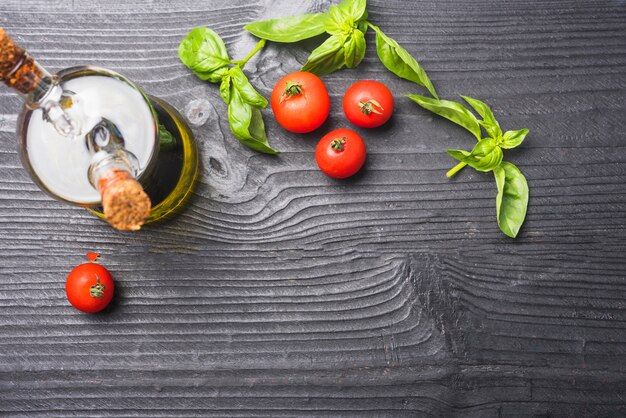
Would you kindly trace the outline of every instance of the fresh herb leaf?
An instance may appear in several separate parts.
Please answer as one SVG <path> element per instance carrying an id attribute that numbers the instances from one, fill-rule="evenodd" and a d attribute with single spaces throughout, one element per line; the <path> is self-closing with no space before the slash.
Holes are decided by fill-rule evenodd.
<path id="1" fill-rule="evenodd" d="M 333 35 L 312 52 L 307 62 L 302 68 L 302 71 L 307 71 L 320 76 L 329 74 L 341 68 L 345 65 L 345 56 L 343 48 L 344 42 L 341 36 L 337 35 Z"/>
<path id="2" fill-rule="evenodd" d="M 220 94 L 223 100 L 226 104 L 229 104 L 231 99 L 231 79 L 230 74 L 226 74 L 222 79 L 221 81 L 219 91 L 220 89 Z"/>
<path id="3" fill-rule="evenodd" d="M 367 17 L 367 12 L 365 13 L 365 17 L 364 19 L 357 22 L 356 24 L 356 28 L 365 34 L 366 33 L 369 26 L 368 22 L 365 20 Z"/>
<path id="4" fill-rule="evenodd" d="M 524 176 L 516 166 L 508 162 L 503 162 L 494 171 L 498 192 L 496 199 L 497 222 L 502 232 L 512 238 L 516 237 L 525 219 L 527 208 L 529 191 L 527 182 Z"/>
<path id="5" fill-rule="evenodd" d="M 201 73 L 203 74 L 195 73 L 197 77 L 203 80 L 207 80 L 212 83 L 220 83 L 223 78 L 228 75 L 228 71 L 229 71 L 228 67 L 223 67 L 211 73 Z"/>
<path id="6" fill-rule="evenodd" d="M 386 68 L 398 76 L 418 84 L 426 88 L 432 96 L 438 99 L 436 91 L 424 69 L 421 66 L 409 53 L 394 40 L 386 35 L 376 26 L 369 24 L 376 33 L 376 40 L 377 52 L 380 60 Z"/>
<path id="7" fill-rule="evenodd" d="M 367 18 L 366 4 L 366 0 L 343 0 L 337 7 L 351 17 L 355 22 Z"/>
<path id="8" fill-rule="evenodd" d="M 181 61 L 200 78 L 204 79 L 208 79 L 213 82 L 214 78 L 211 78 L 211 74 L 229 65 L 230 60 L 223 41 L 215 32 L 208 28 L 204 27 L 199 27 L 192 30 L 179 45 L 178 54 Z"/>
<path id="9" fill-rule="evenodd" d="M 247 31 L 260 38 L 276 42 L 287 43 L 293 43 L 319 35 L 325 32 L 324 24 L 327 17 L 327 13 L 318 13 L 316 14 L 306 14 L 262 21 L 249 24 L 244 27 Z"/>
<path id="10" fill-rule="evenodd" d="M 510 149 L 514 148 L 518 146 L 522 143 L 529 131 L 528 129 L 524 128 L 524 129 L 513 131 L 508 131 L 504 133 L 500 146 L 505 149 Z"/>
<path id="11" fill-rule="evenodd" d="M 344 52 L 345 64 L 347 68 L 353 68 L 359 65 L 364 57 L 366 49 L 366 42 L 365 37 L 363 32 L 358 29 L 354 29 L 351 35 L 348 39 L 344 45 Z"/>
<path id="12" fill-rule="evenodd" d="M 245 102 L 255 107 L 264 108 L 268 105 L 268 101 L 255 90 L 243 72 L 240 67 L 233 67 L 230 71 L 230 77 L 234 85 L 237 89 Z"/>
<path id="13" fill-rule="evenodd" d="M 489 107 L 483 102 L 479 100 L 466 96 L 460 96 L 484 119 L 478 123 L 484 127 L 487 133 L 491 138 L 498 139 L 502 136 L 502 132 L 500 127 L 493 113 Z"/>
<path id="14" fill-rule="evenodd" d="M 408 97 L 422 107 L 430 111 L 450 120 L 455 123 L 463 127 L 469 131 L 479 140 L 481 139 L 481 133 L 480 126 L 475 116 L 461 104 L 451 101 L 434 99 L 422 96 L 409 94 Z"/>
<path id="15" fill-rule="evenodd" d="M 246 102 L 237 87 L 234 84 L 231 89 L 231 100 L 228 107 L 228 117 L 231 129 L 234 135 L 243 143 L 247 146 L 257 151 L 269 154 L 276 154 L 280 153 L 269 146 L 261 113 L 259 109 Z"/>
<path id="16" fill-rule="evenodd" d="M 503 155 L 502 149 L 496 144 L 496 140 L 492 138 L 487 138 L 478 142 L 470 153 L 462 150 L 447 150 L 448 154 L 454 158 L 469 165 L 478 171 L 487 172 L 492 170 L 499 166 L 502 161 Z"/>
<path id="17" fill-rule="evenodd" d="M 265 39 L 260 40 L 255 47 L 244 59 L 232 62 L 227 53 L 225 45 L 219 35 L 207 28 L 196 28 L 191 31 L 179 46 L 179 56 L 182 62 L 189 68 L 201 79 L 220 84 L 220 95 L 228 107 L 228 118 L 232 132 L 240 141 L 249 147 L 258 151 L 270 154 L 279 153 L 269 146 L 261 113 L 259 109 L 267 106 L 267 100 L 256 91 L 243 72 L 242 68 L 266 43 Z"/>
<path id="18" fill-rule="evenodd" d="M 337 6 L 330 6 L 324 26 L 326 32 L 332 35 L 337 35 L 341 36 L 345 39 L 352 32 L 354 21 L 346 10 L 345 11 Z"/>

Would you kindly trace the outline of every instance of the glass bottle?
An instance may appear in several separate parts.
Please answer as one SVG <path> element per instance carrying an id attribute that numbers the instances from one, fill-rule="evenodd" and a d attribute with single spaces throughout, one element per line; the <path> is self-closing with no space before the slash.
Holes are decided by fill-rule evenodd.
<path id="1" fill-rule="evenodd" d="M 190 196 L 198 176 L 198 159 L 197 148 L 190 129 L 180 114 L 164 101 L 146 94 L 133 83 L 118 73 L 98 67 L 88 66 L 72 67 L 51 75 L 9 37 L 0 26 L 0 80 L 18 92 L 25 102 L 17 127 L 22 163 L 39 187 L 56 199 L 87 208 L 119 230 L 137 230 L 145 223 L 166 218 L 176 213 Z"/>

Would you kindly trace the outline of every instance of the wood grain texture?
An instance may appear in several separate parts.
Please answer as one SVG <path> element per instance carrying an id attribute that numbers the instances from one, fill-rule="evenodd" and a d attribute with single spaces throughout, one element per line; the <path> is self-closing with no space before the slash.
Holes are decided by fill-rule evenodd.
<path id="1" fill-rule="evenodd" d="M 359 70 L 344 70 L 324 78 L 334 105 L 323 131 L 346 125 L 339 102 L 345 89 L 357 79 L 370 78 L 387 82 L 397 99 L 397 111 L 388 127 L 362 132 L 369 151 L 366 167 L 358 177 L 338 183 L 318 172 L 312 153 L 320 133 L 302 136 L 285 133 L 264 110 L 270 143 L 284 153 L 273 158 L 246 150 L 232 137 L 217 87 L 196 79 L 176 58 L 177 44 L 192 27 L 207 25 L 223 36 L 233 57 L 244 57 L 256 41 L 241 30 L 245 22 L 326 8 L 330 1 L 169 1 L 3 0 L 0 4 L 0 24 L 51 71 L 86 63 L 116 69 L 198 122 L 193 127 L 202 151 L 203 177 L 187 210 L 173 221 L 132 234 L 116 232 L 81 209 L 52 201 L 32 183 L 19 161 L 14 131 L 20 100 L 5 89 L 0 90 L 0 414 L 11 416 L 460 416 L 625 416 L 626 404 L 626 6 L 623 1 L 369 0 L 370 19 L 419 58 L 443 98 L 469 95 L 488 101 L 505 129 L 531 128 L 526 143 L 506 155 L 526 173 L 531 190 L 527 221 L 515 242 L 500 234 L 495 219 L 495 184 L 490 176 L 466 170 L 450 182 L 443 174 L 455 163 L 444 153 L 447 148 L 469 148 L 472 136 L 401 98 L 403 93 L 424 93 L 418 86 L 397 79 L 377 62 L 372 33 L 368 35 L 367 55 Z M 119 289 L 112 308 L 100 315 L 79 315 L 64 299 L 64 277 L 91 249 L 103 252 L 102 263 L 112 271 Z M 250 78 L 266 97 L 279 77 L 300 68 L 317 40 L 289 46 L 270 44 L 246 68 Z"/>

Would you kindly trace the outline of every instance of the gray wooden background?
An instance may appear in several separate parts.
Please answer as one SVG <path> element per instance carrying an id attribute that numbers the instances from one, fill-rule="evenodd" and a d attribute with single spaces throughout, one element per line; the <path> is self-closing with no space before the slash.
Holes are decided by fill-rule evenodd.
<path id="1" fill-rule="evenodd" d="M 527 220 L 517 240 L 506 239 L 495 224 L 495 185 L 491 175 L 466 170 L 450 182 L 444 174 L 455 162 L 444 153 L 447 148 L 471 148 L 474 140 L 466 131 L 417 107 L 401 95 L 424 92 L 418 86 L 397 79 L 377 61 L 372 33 L 368 34 L 367 57 L 358 70 L 344 70 L 324 78 L 333 101 L 330 119 L 319 132 L 303 136 L 286 133 L 264 112 L 271 144 L 284 152 L 277 159 L 247 150 L 232 137 L 217 87 L 196 79 L 179 61 L 175 50 L 189 29 L 206 24 L 223 36 L 233 57 L 242 58 L 256 42 L 241 29 L 245 22 L 327 8 L 329 0 L 232 1 L 1 0 L 0 23 L 51 71 L 78 64 L 95 64 L 122 72 L 150 93 L 166 99 L 193 120 L 203 165 L 201 182 L 186 212 L 171 222 L 136 233 L 118 233 L 83 210 L 53 201 L 33 184 L 19 162 L 14 130 L 20 99 L 0 88 L 0 412 L 10 416 L 459 416 L 625 416 L 626 410 L 626 5 L 625 1 L 370 0 L 370 19 L 422 61 L 442 98 L 458 99 L 460 93 L 488 101 L 505 129 L 531 129 L 524 145 L 506 155 L 525 172 L 532 190 Z M 318 138 L 329 129 L 347 125 L 340 107 L 342 93 L 354 81 L 369 78 L 387 82 L 397 99 L 397 110 L 389 126 L 361 132 L 370 151 L 363 173 L 347 181 L 333 181 L 318 171 L 312 154 Z M 93 250 L 103 252 L 102 263 L 112 271 L 119 289 L 112 308 L 94 316 L 77 313 L 66 301 L 63 283 L 68 272 Z M 318 40 L 289 46 L 270 44 L 246 68 L 251 80 L 267 96 L 280 76 L 298 69 Z"/>

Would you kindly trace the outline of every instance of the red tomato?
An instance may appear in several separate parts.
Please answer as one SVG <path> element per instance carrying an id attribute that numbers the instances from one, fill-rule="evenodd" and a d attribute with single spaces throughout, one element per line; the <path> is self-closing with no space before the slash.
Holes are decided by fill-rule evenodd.
<path id="1" fill-rule="evenodd" d="M 315 156 L 318 165 L 323 172 L 329 176 L 335 178 L 346 178 L 355 174 L 364 164 L 366 157 L 366 147 L 364 142 L 357 133 L 349 129 L 342 128 L 332 131 L 323 137 L 319 142 L 316 148 Z"/>
<path id="2" fill-rule="evenodd" d="M 368 128 L 372 128 L 380 126 L 387 122 L 393 113 L 394 107 L 394 100 L 392 95 L 388 88 L 383 84 L 379 82 L 371 80 L 362 80 L 352 85 L 346 92 L 343 99 L 343 107 L 346 117 L 354 124 L 360 127 Z"/>
<path id="3" fill-rule="evenodd" d="M 66 281 L 66 292 L 69 302 L 77 309 L 81 311 L 91 313 L 100 311 L 106 307 L 113 297 L 114 287 L 113 278 L 107 269 L 96 263 L 84 263 L 74 268 L 69 274 Z"/>
<path id="4" fill-rule="evenodd" d="M 328 116 L 330 108 L 330 100 L 327 90 L 320 78 L 310 72 L 295 72 L 280 79 L 273 90 L 270 101 L 275 118 L 282 127 L 291 132 L 298 133 L 308 133 L 320 127 Z"/>

